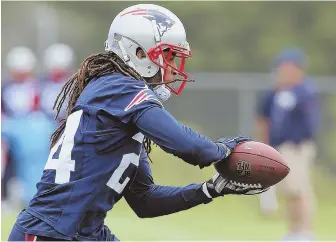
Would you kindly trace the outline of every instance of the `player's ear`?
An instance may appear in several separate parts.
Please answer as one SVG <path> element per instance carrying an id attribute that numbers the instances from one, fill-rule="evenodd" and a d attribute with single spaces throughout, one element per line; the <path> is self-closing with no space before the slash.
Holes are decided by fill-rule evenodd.
<path id="1" fill-rule="evenodd" d="M 144 51 L 139 47 L 138 47 L 136 51 L 136 56 L 140 59 L 146 58 L 146 55 Z"/>

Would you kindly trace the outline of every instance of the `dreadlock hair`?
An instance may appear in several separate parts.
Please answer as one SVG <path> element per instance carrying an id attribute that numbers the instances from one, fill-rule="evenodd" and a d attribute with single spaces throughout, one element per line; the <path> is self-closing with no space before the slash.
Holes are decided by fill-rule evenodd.
<path id="1" fill-rule="evenodd" d="M 66 110 L 67 114 L 65 118 L 60 120 L 59 125 L 55 132 L 51 135 L 51 147 L 53 147 L 59 139 L 65 128 L 66 121 L 67 117 L 71 114 L 72 110 L 76 103 L 80 95 L 89 82 L 95 77 L 99 77 L 116 72 L 118 72 L 126 76 L 132 77 L 137 80 L 141 80 L 145 81 L 142 76 L 131 67 L 125 64 L 119 56 L 112 52 L 106 52 L 102 53 L 94 54 L 86 58 L 83 62 L 80 69 L 66 82 L 61 91 L 58 95 L 55 101 L 53 108 L 57 110 L 54 120 L 58 118 L 62 107 L 67 97 L 69 97 L 69 99 Z M 147 154 L 151 153 L 151 141 L 149 138 L 145 138 L 143 142 L 144 147 Z"/>

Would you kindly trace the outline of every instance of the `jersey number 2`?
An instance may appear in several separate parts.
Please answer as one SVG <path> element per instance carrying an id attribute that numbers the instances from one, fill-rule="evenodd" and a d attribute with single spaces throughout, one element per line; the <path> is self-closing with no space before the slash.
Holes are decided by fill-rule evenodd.
<path id="1" fill-rule="evenodd" d="M 71 171 L 75 171 L 75 161 L 71 157 L 72 150 L 74 146 L 74 141 L 76 132 L 77 132 L 82 115 L 83 111 L 80 110 L 73 113 L 69 116 L 67 120 L 65 129 L 62 135 L 54 146 L 51 150 L 44 170 L 50 169 L 56 171 L 55 182 L 57 184 L 62 184 L 70 182 L 70 177 Z M 139 155 L 133 153 L 123 155 L 122 159 L 119 165 L 112 175 L 107 184 L 111 188 L 120 194 L 128 183 L 130 179 L 128 176 L 121 184 L 120 180 L 123 174 L 128 167 L 131 163 L 137 166 L 139 165 Z M 143 137 L 144 136 L 140 132 L 132 137 L 139 142 L 142 143 Z M 60 148 L 58 158 L 53 158 L 55 154 Z"/>

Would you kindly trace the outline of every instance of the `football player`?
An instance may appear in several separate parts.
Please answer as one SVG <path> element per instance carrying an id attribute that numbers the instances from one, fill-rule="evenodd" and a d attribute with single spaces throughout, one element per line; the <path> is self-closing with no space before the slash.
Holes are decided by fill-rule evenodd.
<path id="1" fill-rule="evenodd" d="M 69 46 L 65 44 L 61 43 L 51 44 L 44 52 L 43 61 L 45 68 L 45 75 L 42 79 L 41 84 L 40 98 L 40 102 L 41 110 L 52 120 L 56 112 L 53 109 L 53 104 L 58 94 L 62 89 L 63 86 L 70 76 L 72 75 L 74 62 L 75 62 L 75 55 L 73 49 Z M 59 118 L 60 119 L 64 118 L 66 114 L 65 107 L 60 111 Z"/>
<path id="2" fill-rule="evenodd" d="M 222 138 L 214 142 L 180 123 L 161 104 L 168 99 L 171 93 L 180 94 L 188 80 L 188 75 L 184 70 L 186 60 L 191 54 L 184 27 L 179 18 L 170 11 L 160 6 L 149 4 L 142 4 L 127 8 L 117 15 L 111 25 L 106 43 L 106 52 L 93 55 L 84 60 L 80 70 L 71 77 L 56 100 L 55 106 L 59 111 L 66 97 L 69 97 L 66 120 L 62 121 L 52 137 L 50 155 L 45 167 L 41 180 L 37 185 L 38 191 L 27 208 L 20 213 L 9 237 L 9 241 L 18 240 L 118 240 L 115 236 L 103 223 L 108 211 L 123 197 L 138 216 L 142 218 L 166 215 L 189 209 L 197 205 L 209 203 L 214 199 L 229 194 L 256 194 L 265 190 L 248 187 L 239 187 L 217 174 L 206 182 L 180 187 L 162 186 L 154 184 L 148 159 L 152 142 L 160 146 L 163 150 L 180 158 L 185 162 L 201 168 L 209 166 L 217 162 L 224 162 L 237 143 L 251 139 L 243 137 Z M 174 88 L 172 82 L 179 82 L 179 86 Z M 178 60 L 180 65 L 175 65 Z"/>
<path id="3" fill-rule="evenodd" d="M 3 83 L 1 93 L 2 116 L 1 132 L 2 140 L 6 142 L 10 155 L 5 172 L 5 186 L 8 185 L 8 205 L 14 208 L 21 207 L 21 203 L 27 205 L 36 193 L 36 184 L 39 180 L 39 176 L 33 175 L 37 171 L 43 172 L 45 161 L 49 153 L 49 148 L 48 141 L 54 129 L 51 121 L 46 119 L 39 111 L 39 91 L 38 78 L 36 74 L 37 59 L 33 51 L 29 48 L 25 46 L 17 46 L 10 49 L 7 55 L 5 68 L 8 70 L 8 79 Z M 12 186 L 17 189 L 11 189 Z"/>
<path id="4" fill-rule="evenodd" d="M 26 115 L 38 109 L 38 89 L 37 80 L 36 76 L 35 71 L 37 60 L 35 55 L 31 49 L 25 46 L 18 46 L 10 49 L 7 55 L 6 61 L 6 65 L 9 75 L 7 80 L 2 83 L 1 92 L 1 105 L 3 114 L 10 117 L 21 117 Z"/>

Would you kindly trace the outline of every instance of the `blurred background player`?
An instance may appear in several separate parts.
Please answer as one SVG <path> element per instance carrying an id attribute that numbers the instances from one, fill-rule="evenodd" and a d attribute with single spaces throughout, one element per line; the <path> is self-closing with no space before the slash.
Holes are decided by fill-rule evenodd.
<path id="1" fill-rule="evenodd" d="M 13 208 L 18 209 L 29 201 L 35 193 L 38 179 L 42 173 L 49 150 L 48 141 L 52 131 L 52 123 L 48 120 L 44 114 L 39 111 L 39 94 L 38 79 L 35 72 L 36 70 L 37 60 L 34 53 L 28 47 L 15 47 L 8 52 L 7 59 L 8 76 L 7 80 L 3 80 L 2 91 L 2 122 L 1 133 L 5 151 L 8 151 L 6 158 L 6 162 L 2 162 L 3 168 L 5 172 L 2 177 L 3 183 L 11 187 L 7 189 L 10 193 L 8 197 L 9 200 L 7 204 Z"/>
<path id="2" fill-rule="evenodd" d="M 61 43 L 57 43 L 49 46 L 44 52 L 43 60 L 43 64 L 45 69 L 45 75 L 41 81 L 41 91 L 40 96 L 41 100 L 40 105 L 42 111 L 49 117 L 53 119 L 55 115 L 53 108 L 54 101 L 65 83 L 71 75 L 73 71 L 75 56 L 73 51 L 71 47 L 65 44 Z M 65 109 L 63 109 L 60 115 L 60 119 L 65 116 Z"/>
<path id="3" fill-rule="evenodd" d="M 3 78 L 2 77 L 1 98 L 2 139 L 2 199 L 4 210 L 8 210 L 11 205 L 15 205 L 16 198 L 12 196 L 11 189 L 7 189 L 17 184 L 14 176 L 18 175 L 15 169 L 15 154 L 11 151 L 16 151 L 16 142 L 12 139 L 10 139 L 9 130 L 6 131 L 7 126 L 17 117 L 20 119 L 37 108 L 38 97 L 35 76 L 36 58 L 32 50 L 24 46 L 20 46 L 11 48 L 6 56 L 7 77 Z"/>
<path id="4" fill-rule="evenodd" d="M 36 83 L 35 69 L 37 60 L 34 54 L 31 49 L 21 46 L 23 47 L 14 47 L 8 52 L 6 64 L 7 64 L 8 74 L 7 80 L 2 80 L 2 111 L 4 115 L 9 116 L 23 116 L 32 111 L 37 109 L 38 103 L 38 93 Z"/>
<path id="5" fill-rule="evenodd" d="M 300 239 L 312 239 L 312 210 L 314 202 L 314 196 L 310 173 L 313 161 L 316 154 L 316 146 L 314 140 L 318 124 L 319 111 L 315 86 L 306 74 L 306 59 L 305 55 L 300 49 L 284 49 L 275 59 L 274 68 L 276 81 L 276 85 L 263 96 L 259 104 L 257 127 L 257 132 L 260 140 L 271 145 L 277 149 L 287 160 L 291 170 L 290 174 L 277 186 L 281 192 L 283 192 L 286 198 L 288 213 L 289 232 L 285 239 L 293 240 Z M 275 187 L 264 194 L 260 195 L 262 210 L 267 214 L 274 212 L 277 208 L 277 200 L 275 191 Z"/>

